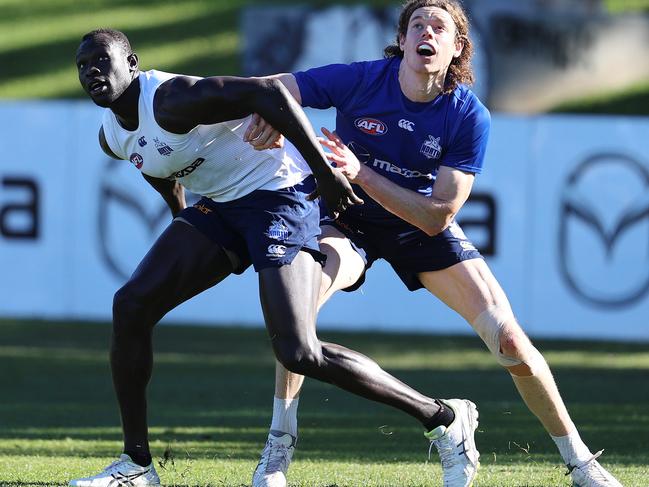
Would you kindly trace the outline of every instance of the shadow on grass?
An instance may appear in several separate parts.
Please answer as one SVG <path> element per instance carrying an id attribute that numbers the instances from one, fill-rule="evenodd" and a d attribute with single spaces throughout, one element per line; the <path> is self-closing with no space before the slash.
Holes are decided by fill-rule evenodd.
<path id="1" fill-rule="evenodd" d="M 68 483 L 56 483 L 38 482 L 6 481 L 1 484 L 4 487 L 67 487 Z M 164 483 L 165 487 L 218 487 L 249 487 L 249 484 L 226 484 L 222 482 L 217 483 L 203 484 L 190 484 L 168 483 Z M 336 487 L 334 484 L 327 487 Z"/>
<path id="2" fill-rule="evenodd" d="M 268 340 L 263 330 L 237 329 L 215 329 L 162 326 L 156 332 L 156 350 L 178 357 L 178 361 L 157 364 L 149 392 L 151 439 L 158 450 L 162 444 L 190 450 L 197 459 L 223 458 L 255 460 L 264 442 L 271 414 L 274 371 Z M 0 376 L 0 387 L 5 400 L 0 405 L 0 455 L 87 456 L 113 457 L 122 437 L 107 362 L 85 364 L 74 360 L 74 350 L 106 349 L 110 326 L 22 324 L 0 324 L 1 343 L 16 347 L 28 343 L 33 350 L 42 346 L 43 356 L 31 354 L 28 359 L 0 355 L 0 369 L 12 372 Z M 304 458 L 344 461 L 352 459 L 390 463 L 422 458 L 427 446 L 417 423 L 400 412 L 362 399 L 315 380 L 307 380 L 300 402 L 300 455 Z M 481 422 L 476 442 L 487 456 L 556 461 L 555 447 L 531 413 L 523 405 L 508 374 L 498 368 L 470 369 L 419 367 L 392 369 L 396 376 L 417 389 L 436 397 L 469 397 L 479 405 Z M 637 464 L 637 452 L 649 449 L 649 391 L 646 386 L 646 370 L 564 367 L 555 374 L 573 417 L 587 443 L 594 449 L 607 448 L 607 456 L 622 464 Z M 460 355 L 455 364 L 462 368 L 461 352 L 480 343 L 473 337 L 439 337 L 414 335 L 326 334 L 329 338 L 369 353 L 377 352 L 384 356 L 418 353 L 429 364 L 431 351 L 441 346 Z M 544 341 L 545 349 L 594 354 L 644 350 L 638 346 L 616 344 L 609 346 Z M 250 362 L 243 368 L 216 361 L 182 361 L 183 356 L 226 353 L 238 357 L 236 364 Z M 58 344 L 72 351 L 69 358 L 49 359 Z M 485 353 L 485 364 L 493 360 Z"/>
<path id="3" fill-rule="evenodd" d="M 174 20 L 148 27 L 125 29 L 135 51 L 167 46 L 190 39 L 200 39 L 218 32 L 230 32 L 237 33 L 239 7 L 215 2 L 211 8 L 192 17 L 179 20 Z M 86 32 L 105 25 L 79 25 L 78 33 L 63 39 L 0 52 L 0 63 L 3 67 L 0 82 L 6 82 L 32 75 L 45 75 L 49 72 L 56 72 L 74 65 L 74 57 L 82 35 Z M 187 51 L 184 61 L 154 67 L 167 71 L 184 73 L 198 76 L 235 74 L 239 72 L 238 53 L 218 54 L 218 46 L 214 46 L 214 54 L 195 55 Z M 80 98 L 84 96 L 75 77 L 58 92 L 53 97 L 73 97 Z M 141 65 L 146 69 L 152 68 L 146 59 L 141 59 Z M 111 10 L 104 7 L 108 18 Z"/>

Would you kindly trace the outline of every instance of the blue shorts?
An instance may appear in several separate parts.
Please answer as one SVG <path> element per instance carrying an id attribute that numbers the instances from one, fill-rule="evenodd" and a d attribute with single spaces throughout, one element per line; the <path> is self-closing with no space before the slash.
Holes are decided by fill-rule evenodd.
<path id="1" fill-rule="evenodd" d="M 265 268 L 285 266 L 291 263 L 301 249 L 310 253 L 319 264 L 323 265 L 327 257 L 320 251 L 317 239 L 320 233 L 318 203 L 305 198 L 315 189 L 315 180 L 311 175 L 301 183 L 292 187 L 276 190 L 257 190 L 241 198 L 227 202 L 217 202 L 205 197 L 192 206 L 185 209 L 178 216 L 191 224 L 221 246 L 237 255 L 242 265 L 233 271 L 240 275 L 251 263 L 257 272 Z"/>
<path id="2" fill-rule="evenodd" d="M 463 261 L 482 257 L 478 250 L 467 238 L 457 223 L 453 221 L 445 231 L 431 237 L 422 231 L 402 220 L 378 223 L 370 222 L 343 214 L 336 221 L 323 216 L 321 225 L 332 225 L 344 234 L 353 244 L 366 262 L 365 271 L 359 280 L 344 291 L 354 291 L 362 285 L 365 279 L 365 273 L 375 261 L 381 258 L 387 261 L 411 292 L 424 287 L 418 277 L 418 273 L 445 269 Z"/>

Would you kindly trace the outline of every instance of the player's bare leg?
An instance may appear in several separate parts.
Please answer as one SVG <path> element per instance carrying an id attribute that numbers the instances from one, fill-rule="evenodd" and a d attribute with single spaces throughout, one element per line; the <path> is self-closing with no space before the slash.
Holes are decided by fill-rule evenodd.
<path id="1" fill-rule="evenodd" d="M 477 424 L 477 413 L 473 404 L 468 401 L 439 402 L 421 395 L 385 372 L 372 360 L 358 353 L 335 344 L 320 342 L 315 334 L 315 319 L 320 278 L 319 271 L 310 257 L 303 252 L 297 257 L 303 261 L 277 269 L 260 271 L 260 292 L 267 325 L 277 357 L 287 368 L 333 384 L 366 398 L 396 407 L 418 419 L 430 434 L 429 438 L 440 450 L 445 469 L 445 480 L 449 476 L 454 477 L 449 485 L 465 487 L 469 485 L 475 476 L 478 462 L 478 454 L 473 441 L 473 434 Z M 272 430 L 253 479 L 253 486 L 286 486 L 286 480 L 284 475 L 295 444 L 288 436 Z M 268 467 L 271 462 L 274 470 L 268 475 Z M 312 282 L 311 291 L 309 296 L 307 282 Z M 299 305 L 311 301 L 311 306 Z M 458 456 L 458 446 L 462 451 Z"/>
<path id="2" fill-rule="evenodd" d="M 96 476 L 72 481 L 71 485 L 83 487 L 107 484 L 117 478 L 130 479 L 136 485 L 160 485 L 151 461 L 148 439 L 146 389 L 152 374 L 153 357 L 152 344 L 152 331 L 155 324 L 169 311 L 178 305 L 221 281 L 232 272 L 235 256 L 225 251 L 202 233 L 186 223 L 175 220 L 161 235 L 139 265 L 129 280 L 115 295 L 113 306 L 113 331 L 110 355 L 113 381 L 120 409 L 124 439 L 124 454 L 103 472 Z"/>
<path id="3" fill-rule="evenodd" d="M 287 369 L 334 385 L 365 398 L 392 406 L 405 412 L 425 424 L 439 408 L 435 400 L 419 393 L 381 369 L 373 360 L 359 353 L 336 344 L 319 341 L 315 329 L 318 295 L 322 269 L 308 252 L 300 251 L 292 264 L 276 268 L 262 269 L 259 273 L 261 302 L 267 327 L 276 356 Z"/>
<path id="4" fill-rule="evenodd" d="M 561 397 L 547 362 L 534 346 L 517 323 L 505 294 L 483 259 L 466 260 L 444 270 L 421 273 L 419 277 L 422 283 L 428 290 L 461 315 L 471 324 L 503 366 L 508 369 L 516 387 L 527 406 L 537 417 L 556 443 L 565 462 L 570 466 L 584 464 L 586 468 L 601 469 L 603 478 L 608 476 L 604 483 L 585 483 L 584 485 L 616 487 L 620 484 L 601 468 L 587 447 L 581 439 Z"/>
<path id="5" fill-rule="evenodd" d="M 350 242 L 341 232 L 331 225 L 323 225 L 322 234 L 319 239 L 320 249 L 327 257 L 326 263 L 322 270 L 322 275 L 318 303 L 318 311 L 336 291 L 352 286 L 360 277 L 364 271 L 365 263 L 362 258 L 352 246 Z M 305 377 L 287 371 L 280 363 L 276 361 L 275 386 L 275 397 L 281 399 L 297 399 Z"/>
<path id="6" fill-rule="evenodd" d="M 299 396 L 304 380 L 304 376 L 290 372 L 277 360 L 275 372 L 275 396 L 273 400 L 273 412 L 270 431 L 259 462 L 253 475 L 253 487 L 284 487 L 286 483 L 286 474 L 297 442 L 298 430 L 297 414 L 299 402 Z M 365 264 L 360 255 L 355 251 L 347 238 L 333 226 L 324 225 L 319 239 L 320 249 L 327 257 L 326 263 L 323 269 L 318 302 L 318 310 L 336 291 L 353 285 L 363 273 Z"/>
<path id="7" fill-rule="evenodd" d="M 113 378 L 122 416 L 126 452 L 136 451 L 142 447 L 148 451 L 145 390 L 151 376 L 153 355 L 151 346 L 152 328 L 168 311 L 219 282 L 232 272 L 232 265 L 224 250 L 195 228 L 185 223 L 174 221 L 161 235 L 139 265 L 130 279 L 115 295 L 113 307 L 114 322 L 111 349 L 111 363 Z"/>

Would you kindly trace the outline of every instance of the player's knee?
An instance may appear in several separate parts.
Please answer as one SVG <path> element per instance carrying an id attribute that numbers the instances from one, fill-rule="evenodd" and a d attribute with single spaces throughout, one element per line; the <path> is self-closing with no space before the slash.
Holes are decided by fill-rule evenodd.
<path id="1" fill-rule="evenodd" d="M 501 335 L 500 342 L 500 351 L 502 355 L 518 363 L 514 363 L 505 366 L 512 375 L 519 376 L 534 376 L 536 357 L 538 353 L 529 340 L 523 333 L 517 325 L 515 329 L 505 329 Z"/>
<path id="2" fill-rule="evenodd" d="M 499 342 L 500 346 L 500 352 L 506 356 L 514 359 L 523 360 L 525 356 L 525 353 L 529 347 L 529 340 L 523 336 L 522 332 L 518 333 L 514 330 L 505 327 L 501 333 Z"/>
<path id="3" fill-rule="evenodd" d="M 492 306 L 480 314 L 473 322 L 473 326 L 485 343 L 500 365 L 506 368 L 514 375 L 527 376 L 534 375 L 536 361 L 538 353 L 524 333 L 516 321 L 511 310 L 495 306 Z"/>
<path id="4" fill-rule="evenodd" d="M 146 326 L 147 322 L 146 317 L 146 307 L 144 302 L 135 291 L 131 284 L 127 283 L 114 294 L 113 301 L 113 329 L 116 337 L 129 335 Z"/>
<path id="5" fill-rule="evenodd" d="M 322 355 L 320 347 L 313 346 L 306 343 L 291 341 L 292 342 L 281 344 L 276 344 L 275 351 L 278 360 L 285 368 L 291 372 L 307 376 L 311 375 L 313 371 L 322 365 Z"/>

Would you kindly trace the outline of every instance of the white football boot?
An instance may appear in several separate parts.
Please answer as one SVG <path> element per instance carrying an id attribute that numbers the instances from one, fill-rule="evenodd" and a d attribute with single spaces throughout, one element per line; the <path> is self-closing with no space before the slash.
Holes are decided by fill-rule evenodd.
<path id="1" fill-rule="evenodd" d="M 601 466 L 596 459 L 603 453 L 603 450 L 595 454 L 589 459 L 585 461 L 567 465 L 569 471 L 566 475 L 570 474 L 573 482 L 573 487 L 623 487 L 621 483 L 615 479 L 612 475 Z"/>
<path id="2" fill-rule="evenodd" d="M 440 426 L 424 434 L 431 442 L 429 450 L 429 458 L 433 445 L 438 449 L 443 471 L 443 487 L 470 487 L 475 479 L 479 465 L 479 453 L 475 444 L 474 434 L 478 424 L 478 412 L 475 404 L 468 400 L 451 399 L 440 401 L 446 406 L 452 409 L 455 415 L 454 421 L 447 427 Z"/>
<path id="3" fill-rule="evenodd" d="M 100 473 L 92 477 L 78 479 L 70 481 L 69 486 L 82 487 L 128 487 L 151 486 L 160 486 L 160 480 L 152 462 L 148 467 L 143 467 L 133 462 L 131 458 L 126 454 L 122 454 L 119 459 L 108 466 Z"/>
<path id="4" fill-rule="evenodd" d="M 253 475 L 252 487 L 287 487 L 286 474 L 294 452 L 297 438 L 287 433 L 275 430 L 271 430 L 257 466 Z"/>

